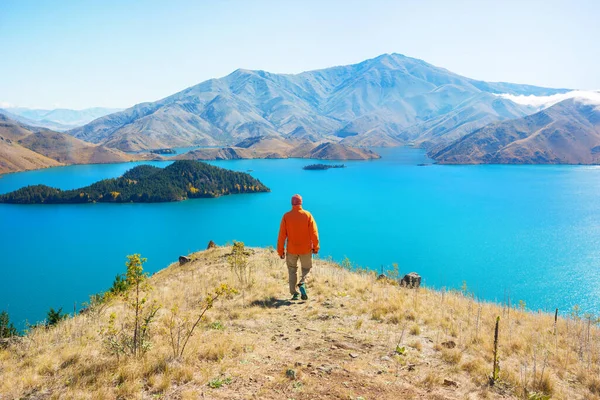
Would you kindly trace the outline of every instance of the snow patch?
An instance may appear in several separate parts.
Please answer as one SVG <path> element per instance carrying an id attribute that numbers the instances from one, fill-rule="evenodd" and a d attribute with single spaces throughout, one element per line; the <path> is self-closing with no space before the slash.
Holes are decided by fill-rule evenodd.
<path id="1" fill-rule="evenodd" d="M 498 96 L 518 104 L 535 107 L 539 110 L 547 108 L 562 101 L 573 98 L 587 104 L 595 104 L 600 105 L 600 91 L 589 91 L 575 90 L 573 91 L 547 96 L 523 95 L 501 94 L 495 94 Z"/>

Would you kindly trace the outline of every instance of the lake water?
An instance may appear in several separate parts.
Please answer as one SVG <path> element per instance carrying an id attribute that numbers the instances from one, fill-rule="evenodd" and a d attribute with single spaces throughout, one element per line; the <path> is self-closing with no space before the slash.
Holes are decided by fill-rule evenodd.
<path id="1" fill-rule="evenodd" d="M 600 167 L 577 166 L 416 166 L 427 161 L 422 150 L 406 148 L 378 149 L 382 160 L 346 162 L 347 168 L 322 171 L 306 171 L 301 168 L 315 160 L 236 160 L 210 163 L 238 171 L 248 171 L 272 189 L 271 193 L 239 195 L 156 204 L 101 204 L 36 206 L 0 205 L 0 310 L 7 310 L 21 328 L 25 319 L 31 322 L 43 319 L 50 306 L 72 311 L 74 302 L 80 305 L 90 294 L 108 289 L 117 273 L 125 272 L 125 255 L 139 253 L 148 258 L 146 269 L 156 272 L 184 254 L 205 248 L 210 239 L 221 245 L 238 239 L 250 246 L 275 246 L 281 215 L 289 209 L 290 197 L 297 192 L 303 196 L 306 209 L 312 212 L 318 224 L 322 243 L 321 255 L 340 260 L 347 256 L 354 264 L 379 270 L 398 262 L 401 273 L 415 271 L 421 274 L 427 286 L 460 288 L 464 280 L 470 290 L 483 299 L 502 301 L 509 292 L 513 304 L 524 299 L 528 308 L 567 311 L 577 304 L 585 311 L 596 312 L 600 305 Z M 41 183 L 65 189 L 80 187 L 104 178 L 119 176 L 137 163 L 72 166 L 5 175 L 0 179 L 0 194 L 27 185 Z M 286 285 L 282 282 L 282 296 L 287 296 Z M 147 162 L 164 167 L 168 162 Z"/>

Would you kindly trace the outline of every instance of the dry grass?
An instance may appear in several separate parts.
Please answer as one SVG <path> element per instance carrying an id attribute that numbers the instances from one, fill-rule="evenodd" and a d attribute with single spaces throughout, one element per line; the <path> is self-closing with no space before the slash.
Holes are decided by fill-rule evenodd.
<path id="1" fill-rule="evenodd" d="M 190 340 L 183 357 L 175 358 L 169 344 L 168 325 L 171 309 L 177 306 L 181 315 L 192 317 L 199 312 L 201 299 L 222 282 L 237 287 L 237 279 L 226 264 L 230 247 L 192 254 L 192 262 L 183 266 L 172 265 L 151 277 L 153 289 L 147 296 L 162 305 L 151 331 L 152 347 L 143 358 L 113 357 L 103 346 L 102 331 L 113 312 L 121 322 L 126 312 L 120 299 L 63 322 L 51 329 L 37 329 L 9 348 L 0 350 L 0 399 L 26 398 L 123 399 L 166 398 L 172 399 L 213 398 L 307 399 L 312 398 L 345 399 L 436 399 L 533 398 L 544 395 L 559 399 L 598 399 L 600 394 L 600 329 L 587 318 L 559 318 L 555 331 L 553 315 L 528 313 L 493 304 L 478 302 L 463 293 L 401 288 L 389 281 L 377 281 L 374 274 L 350 272 L 329 262 L 317 259 L 308 285 L 310 300 L 305 302 L 287 302 L 287 270 L 274 252 L 263 249 L 252 249 L 249 261 L 254 269 L 253 283 L 242 294 L 216 303 Z M 501 381 L 491 388 L 488 383 L 492 362 L 494 322 L 498 314 L 501 318 L 499 351 Z M 404 348 L 404 354 L 396 354 L 396 345 Z"/>

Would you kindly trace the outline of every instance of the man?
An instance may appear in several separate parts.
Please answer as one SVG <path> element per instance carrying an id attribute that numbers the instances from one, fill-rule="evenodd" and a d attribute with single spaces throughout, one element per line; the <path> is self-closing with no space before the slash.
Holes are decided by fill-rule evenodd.
<path id="1" fill-rule="evenodd" d="M 312 254 L 317 254 L 319 250 L 319 242 L 317 226 L 315 221 L 310 212 L 302 209 L 302 197 L 297 194 L 291 198 L 292 210 L 284 214 L 281 221 L 278 239 L 277 250 L 281 259 L 286 259 L 289 276 L 289 287 L 292 300 L 297 300 L 299 296 L 296 286 L 297 280 L 297 263 L 299 258 L 301 263 L 302 273 L 298 287 L 300 290 L 302 300 L 308 300 L 305 285 L 306 277 L 312 267 Z M 287 238 L 287 254 L 285 251 L 285 246 Z"/>

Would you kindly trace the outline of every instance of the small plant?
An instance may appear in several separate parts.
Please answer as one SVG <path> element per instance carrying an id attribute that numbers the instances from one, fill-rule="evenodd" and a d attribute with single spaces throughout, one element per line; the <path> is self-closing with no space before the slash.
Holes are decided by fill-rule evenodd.
<path id="1" fill-rule="evenodd" d="M 251 283 L 251 270 L 249 267 L 248 258 L 248 254 L 245 250 L 245 246 L 243 242 L 234 241 L 232 248 L 232 253 L 227 259 L 231 269 L 239 280 L 240 284 L 244 287 Z"/>
<path id="2" fill-rule="evenodd" d="M 467 282 L 463 280 L 461 287 L 461 291 L 464 296 L 468 295 L 468 291 Z"/>
<path id="3" fill-rule="evenodd" d="M 144 355 L 150 348 L 150 327 L 160 307 L 155 302 L 149 303 L 147 297 L 142 295 L 152 290 L 147 281 L 148 274 L 143 271 L 143 263 L 147 261 L 138 254 L 127 256 L 125 280 L 127 288 L 123 292 L 125 304 L 132 315 L 127 318 L 119 330 L 116 325 L 117 317 L 115 313 L 111 314 L 107 328 L 102 332 L 105 337 L 105 347 L 118 358 L 122 353 L 137 357 Z"/>
<path id="4" fill-rule="evenodd" d="M 494 338 L 494 344 L 493 365 L 493 369 L 492 374 L 490 378 L 490 385 L 494 385 L 498 380 L 499 372 L 498 347 L 499 325 L 500 319 L 499 315 L 496 320 Z"/>
<path id="5" fill-rule="evenodd" d="M 523 300 L 519 300 L 518 305 L 519 310 L 524 311 L 526 307 L 526 302 Z"/>
<path id="6" fill-rule="evenodd" d="M 174 357 L 182 357 L 188 342 L 198 325 L 204 318 L 206 312 L 214 306 L 215 301 L 224 296 L 229 296 L 238 293 L 236 289 L 232 288 L 225 284 L 216 288 L 213 293 L 207 296 L 201 304 L 201 310 L 197 317 L 192 319 L 187 316 L 182 316 L 179 310 L 176 306 L 171 309 L 171 315 L 167 323 L 170 338 L 170 342 Z M 221 323 L 216 321 L 213 329 L 222 329 L 223 327 Z"/>
<path id="7" fill-rule="evenodd" d="M 217 330 L 224 330 L 224 326 L 221 321 L 213 321 L 209 326 L 210 329 Z"/>
<path id="8" fill-rule="evenodd" d="M 219 377 L 209 381 L 208 385 L 210 388 L 217 389 L 223 386 L 224 385 L 228 385 L 232 383 L 232 379 L 230 377 L 224 378 Z"/>
<path id="9" fill-rule="evenodd" d="M 390 274 L 390 279 L 397 281 L 399 281 L 401 277 L 400 276 L 400 272 L 398 263 L 393 263 L 392 265 L 392 269 L 389 274 Z"/>
<path id="10" fill-rule="evenodd" d="M 533 393 L 529 393 L 527 397 L 528 400 L 550 400 L 551 398 L 551 396 L 543 393 L 535 392 L 531 392 Z"/>
<path id="11" fill-rule="evenodd" d="M 253 271 L 251 264 L 249 264 L 248 259 L 249 254 L 246 250 L 243 242 L 234 241 L 232 248 L 232 252 L 227 259 L 231 269 L 237 278 L 242 291 L 243 301 L 245 304 L 245 290 L 250 288 L 254 284 Z"/>
<path id="12" fill-rule="evenodd" d="M 352 264 L 350 260 L 346 255 L 340 264 L 343 269 L 348 270 L 352 270 Z"/>

